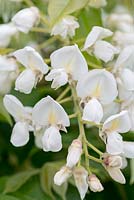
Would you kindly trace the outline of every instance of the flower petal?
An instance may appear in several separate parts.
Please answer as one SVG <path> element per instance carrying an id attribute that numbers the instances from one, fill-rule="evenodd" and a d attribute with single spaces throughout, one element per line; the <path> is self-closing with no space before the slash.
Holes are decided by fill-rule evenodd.
<path id="1" fill-rule="evenodd" d="M 83 200 L 85 196 L 88 189 L 88 182 L 87 184 L 88 173 L 85 169 L 84 167 L 75 167 L 75 170 L 74 168 L 73 173 L 75 181 L 76 186 L 80 194 L 81 199 Z"/>
<path id="2" fill-rule="evenodd" d="M 4 105 L 6 109 L 17 121 L 22 119 L 26 114 L 26 112 L 24 106 L 22 104 L 15 96 L 11 95 L 5 95 L 4 99 L 3 100 Z"/>
<path id="3" fill-rule="evenodd" d="M 109 174 L 112 178 L 114 180 L 117 182 L 122 183 L 120 184 L 125 184 L 126 182 L 125 178 L 120 169 L 118 168 L 113 168 L 111 167 L 107 169 L 107 170 Z"/>
<path id="4" fill-rule="evenodd" d="M 56 89 L 64 85 L 68 82 L 68 76 L 64 69 L 52 69 L 50 72 L 45 78 L 47 81 L 52 81 L 53 80 L 51 87 Z"/>
<path id="5" fill-rule="evenodd" d="M 97 99 L 94 98 L 90 100 L 89 101 L 85 106 L 83 112 L 83 114 L 82 119 L 86 121 L 96 122 L 94 123 L 99 124 L 103 116 L 103 109 L 101 105 Z"/>
<path id="6" fill-rule="evenodd" d="M 111 116 L 104 122 L 102 130 L 105 132 L 110 133 L 116 132 L 123 133 L 128 132 L 130 130 L 131 126 L 130 119 L 127 111 L 125 110 L 123 111 L 122 111 L 118 114 L 113 115 Z"/>
<path id="7" fill-rule="evenodd" d="M 33 47 L 27 46 L 25 48 L 15 51 L 13 54 L 16 58 L 18 62 L 19 62 L 27 68 L 29 68 L 34 71 L 36 72 L 37 71 L 41 72 L 42 74 L 46 74 L 48 71 L 48 67 L 46 63 L 45 64 L 42 58 L 39 53 L 32 48 Z"/>
<path id="8" fill-rule="evenodd" d="M 65 126 L 69 126 L 70 124 L 68 116 L 62 106 L 49 96 L 46 97 L 42 99 L 34 106 L 33 111 L 33 121 L 39 125 L 44 126 L 50 125 L 51 124 L 55 125 L 57 124 Z"/>
<path id="9" fill-rule="evenodd" d="M 107 135 L 107 139 L 106 150 L 109 154 L 116 155 L 121 154 L 123 151 L 123 145 L 122 136 L 115 132 L 116 133 L 111 133 Z"/>
<path id="10" fill-rule="evenodd" d="M 94 53 L 96 57 L 100 59 L 106 63 L 112 60 L 113 60 L 114 56 L 114 54 L 118 54 L 119 52 L 114 46 L 109 43 L 105 41 L 97 41 L 94 46 Z M 103 52 L 102 50 L 103 48 Z"/>
<path id="11" fill-rule="evenodd" d="M 26 8 L 21 10 L 14 15 L 12 19 L 13 24 L 14 24 L 19 31 L 26 33 L 30 32 L 29 31 L 34 25 L 37 21 L 39 17 L 39 11 L 37 7 L 29 7 L 31 8 Z"/>
<path id="12" fill-rule="evenodd" d="M 24 122 L 17 122 L 14 127 L 12 133 L 11 138 L 10 140 L 13 145 L 17 147 L 22 146 L 24 146 L 29 140 L 29 135 L 28 124 Z"/>
<path id="13" fill-rule="evenodd" d="M 127 158 L 134 158 L 134 142 L 123 142 L 123 149 L 124 151 L 123 156 L 125 156 Z"/>
<path id="14" fill-rule="evenodd" d="M 46 151 L 58 152 L 59 151 L 62 149 L 62 142 L 61 135 L 59 131 L 56 127 L 50 126 L 52 127 L 47 128 L 42 138 L 43 150 Z"/>
<path id="15" fill-rule="evenodd" d="M 31 92 L 36 82 L 36 77 L 34 72 L 30 69 L 27 69 L 25 70 L 20 74 L 16 80 L 15 85 L 15 90 L 17 90 L 26 94 L 32 93 Z"/>
<path id="16" fill-rule="evenodd" d="M 66 73 L 71 75 L 71 77 L 73 80 L 77 80 L 83 76 L 84 74 L 88 72 L 88 69 L 86 61 L 84 57 L 80 51 L 77 45 L 72 45 L 74 46 L 66 46 L 57 50 L 52 53 L 50 57 L 51 61 L 51 64 L 53 68 L 61 68 L 65 69 Z"/>
<path id="17" fill-rule="evenodd" d="M 91 46 L 95 44 L 96 41 L 103 39 L 107 37 L 112 36 L 113 32 L 112 32 L 109 30 L 98 26 L 94 26 L 91 31 L 88 35 L 85 42 L 84 47 L 83 49 L 86 50 L 91 47 Z"/>
<path id="18" fill-rule="evenodd" d="M 67 180 L 72 174 L 72 170 L 69 168 L 65 166 L 64 166 L 55 174 L 54 179 L 54 183 L 59 186 L 62 185 L 66 180 L 67 182 Z"/>
<path id="19" fill-rule="evenodd" d="M 110 103 L 116 98 L 117 94 L 118 94 L 116 81 L 113 75 L 109 72 L 104 69 L 95 69 L 90 71 L 83 77 L 83 78 L 79 80 L 76 88 L 78 96 L 82 98 L 83 99 L 87 97 L 93 97 L 97 99 L 103 104 L 108 104 Z"/>

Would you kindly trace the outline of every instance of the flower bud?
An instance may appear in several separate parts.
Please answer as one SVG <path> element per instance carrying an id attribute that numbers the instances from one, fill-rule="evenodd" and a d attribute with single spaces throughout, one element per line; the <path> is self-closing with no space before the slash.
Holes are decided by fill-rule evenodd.
<path id="1" fill-rule="evenodd" d="M 54 179 L 54 183 L 59 186 L 63 184 L 72 174 L 72 172 L 70 168 L 66 166 L 64 166 L 55 174 Z"/>
<path id="2" fill-rule="evenodd" d="M 71 168 L 75 166 L 78 162 L 82 153 L 82 143 L 80 139 L 77 139 L 73 140 L 73 141 L 68 150 L 67 160 L 67 164 L 66 165 Z"/>
<path id="3" fill-rule="evenodd" d="M 100 192 L 104 189 L 100 181 L 96 176 L 96 175 L 93 174 L 89 176 L 88 179 L 88 184 L 91 191 L 96 192 Z"/>
<path id="4" fill-rule="evenodd" d="M 87 184 L 88 173 L 85 169 L 84 167 L 75 167 L 75 170 L 74 168 L 73 173 L 75 181 L 76 186 L 80 194 L 81 199 L 83 200 L 85 196 L 88 189 L 88 182 Z"/>
<path id="5" fill-rule="evenodd" d="M 29 7 L 31 8 L 27 8 L 20 10 L 17 14 L 16 13 L 12 19 L 13 24 L 14 24 L 19 31 L 26 33 L 30 32 L 29 31 L 35 24 L 38 21 L 39 17 L 39 12 L 38 8 L 34 7 Z"/>

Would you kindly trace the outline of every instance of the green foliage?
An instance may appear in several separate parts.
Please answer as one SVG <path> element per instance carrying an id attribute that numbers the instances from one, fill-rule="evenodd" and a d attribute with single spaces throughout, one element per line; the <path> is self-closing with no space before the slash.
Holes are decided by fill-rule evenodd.
<path id="1" fill-rule="evenodd" d="M 53 199 L 51 200 L 56 200 L 56 199 L 53 192 L 52 191 L 52 190 L 58 194 L 62 199 L 62 200 L 66 200 L 67 183 L 65 183 L 61 186 L 60 187 L 55 185 L 53 181 L 53 178 L 55 174 L 60 168 L 63 164 L 65 162 L 54 162 L 50 163 L 47 163 L 42 167 L 40 175 L 41 184 L 42 188 L 46 194 L 47 194 Z"/>
<path id="2" fill-rule="evenodd" d="M 25 171 L 12 176 L 8 179 L 5 186 L 4 193 L 11 193 L 16 191 L 23 185 L 33 176 L 37 174 L 38 174 L 39 171 L 38 170 L 30 169 L 32 170 Z"/>
<path id="3" fill-rule="evenodd" d="M 72 13 L 82 8 L 87 4 L 89 0 L 63 0 L 65 1 L 61 0 L 50 0 L 49 2 L 48 9 L 48 13 L 50 18 L 51 24 L 52 25 L 58 21 L 58 20 L 64 16 Z"/>
<path id="4" fill-rule="evenodd" d="M 12 125 L 12 121 L 10 116 L 4 107 L 3 102 L 3 97 L 0 96 L 0 121 L 7 122 L 11 125 Z"/>

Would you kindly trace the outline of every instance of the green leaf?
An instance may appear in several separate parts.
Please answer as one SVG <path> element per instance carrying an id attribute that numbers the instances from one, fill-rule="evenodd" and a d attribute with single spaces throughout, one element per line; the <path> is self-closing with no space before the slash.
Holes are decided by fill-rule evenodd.
<path id="1" fill-rule="evenodd" d="M 54 200 L 56 199 L 52 191 L 52 189 L 64 200 L 66 200 L 66 193 L 68 185 L 67 183 L 66 183 L 59 187 L 54 184 L 53 179 L 53 178 L 55 174 L 60 168 L 63 164 L 63 162 L 54 162 L 52 163 L 46 163 L 43 167 L 41 171 L 40 177 L 41 183 L 42 188 L 45 193 L 47 194 Z"/>
<path id="2" fill-rule="evenodd" d="M 83 41 L 82 42 L 84 45 L 85 39 L 86 38 L 88 34 L 91 30 L 93 26 L 102 26 L 101 13 L 102 12 L 98 9 L 96 9 L 88 7 L 84 9 L 79 13 L 78 21 L 80 25 L 80 28 L 78 29 L 76 29 L 76 34 L 74 38 L 74 43 L 77 40 Z"/>
<path id="3" fill-rule="evenodd" d="M 50 0 L 49 2 L 48 9 L 48 13 L 50 18 L 51 24 L 52 25 L 58 21 L 58 20 L 64 16 L 72 13 L 82 8 L 87 4 L 89 0 L 63 0 L 65 1 L 61 0 Z"/>
<path id="4" fill-rule="evenodd" d="M 131 159 L 130 162 L 130 169 L 131 173 L 130 180 L 130 184 L 133 184 L 134 182 L 134 159 Z"/>
<path id="5" fill-rule="evenodd" d="M 7 122 L 11 125 L 12 125 L 12 121 L 10 116 L 8 112 L 6 110 L 3 104 L 3 97 L 0 96 L 0 121 Z"/>
<path id="6" fill-rule="evenodd" d="M 0 195 L 0 200 L 20 200 L 17 198 L 12 196 L 1 194 Z"/>
<path id="7" fill-rule="evenodd" d="M 37 174 L 38 174 L 39 171 L 35 169 L 33 171 L 32 169 L 27 171 L 21 172 L 19 173 L 10 177 L 6 183 L 4 193 L 11 193 L 16 191 L 24 184 L 33 176 Z"/>

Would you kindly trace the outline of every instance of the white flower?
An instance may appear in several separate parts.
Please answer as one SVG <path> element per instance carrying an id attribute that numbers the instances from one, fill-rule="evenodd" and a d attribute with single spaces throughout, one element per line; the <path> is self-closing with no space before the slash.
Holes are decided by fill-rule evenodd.
<path id="1" fill-rule="evenodd" d="M 25 145 L 29 140 L 29 131 L 33 130 L 32 129 L 31 124 L 32 124 L 31 119 L 31 113 L 32 109 L 30 108 L 24 107 L 22 104 L 15 96 L 11 95 L 5 95 L 4 100 L 3 98 L 4 105 L 7 110 L 14 118 L 16 122 L 16 123 L 13 129 L 10 141 L 11 141 L 12 144 L 17 147 Z"/>
<path id="2" fill-rule="evenodd" d="M 85 169 L 85 168 L 81 166 L 82 167 L 75 167 L 73 171 L 74 178 L 76 186 L 80 194 L 81 199 L 83 200 L 88 190 L 88 182 L 87 184 L 88 173 Z"/>
<path id="3" fill-rule="evenodd" d="M 26 8 L 21 10 L 13 16 L 12 21 L 13 23 L 19 31 L 26 33 L 28 33 L 32 27 L 36 24 L 39 18 L 39 11 L 37 7 L 29 7 L 31 8 Z"/>
<path id="4" fill-rule="evenodd" d="M 115 28 L 125 33 L 127 33 L 125 32 L 129 33 L 134 31 L 133 22 L 134 24 L 133 16 L 129 15 L 131 14 L 125 13 L 113 13 L 108 17 L 107 21 L 109 26 L 114 28 L 115 30 Z"/>
<path id="5" fill-rule="evenodd" d="M 100 136 L 102 139 L 106 144 L 106 148 L 107 152 L 114 155 L 119 154 L 121 154 L 123 151 L 123 144 L 122 137 L 117 133 L 124 133 L 129 131 L 131 127 L 129 116 L 127 111 L 123 111 L 118 114 L 110 116 L 104 123 L 102 129 L 101 133 L 100 131 Z"/>
<path id="6" fill-rule="evenodd" d="M 49 81 L 53 80 L 52 84 L 52 88 L 57 88 L 61 86 L 66 84 L 69 81 L 76 80 L 76 81 L 85 75 L 88 71 L 88 69 L 86 61 L 84 57 L 80 51 L 77 45 L 72 45 L 74 46 L 66 46 L 57 50 L 52 53 L 50 57 L 52 69 L 51 72 L 44 78 Z"/>
<path id="7" fill-rule="evenodd" d="M 120 53 L 118 57 L 116 63 L 115 61 L 114 72 L 120 71 L 119 72 L 124 68 L 126 68 L 133 69 L 134 61 L 134 45 L 130 45 L 126 47 L 120 52 Z"/>
<path id="8" fill-rule="evenodd" d="M 120 169 L 122 168 L 123 164 L 122 158 L 120 156 L 116 156 L 112 155 L 106 153 L 105 155 L 104 153 L 103 160 L 103 165 L 109 174 L 112 178 L 113 179 L 118 182 L 122 184 L 125 184 L 126 180 L 125 182 L 125 178 Z"/>
<path id="9" fill-rule="evenodd" d="M 65 166 L 64 166 L 55 174 L 54 179 L 54 183 L 59 186 L 63 184 L 65 182 L 66 182 L 69 177 L 71 177 L 72 173 L 72 171 L 69 167 Z"/>
<path id="10" fill-rule="evenodd" d="M 103 189 L 104 191 L 104 189 L 100 181 L 96 176 L 96 175 L 93 174 L 89 176 L 88 179 L 88 184 L 91 191 L 96 192 L 101 192 Z"/>
<path id="11" fill-rule="evenodd" d="M 63 18 L 57 23 L 56 23 L 52 29 L 51 35 L 62 35 L 60 36 L 64 38 L 64 39 L 68 36 L 73 37 L 75 34 L 75 29 L 79 28 L 79 24 L 75 19 L 73 16 L 67 16 Z"/>
<path id="12" fill-rule="evenodd" d="M 48 67 L 46 63 L 45 64 L 42 58 L 39 54 L 39 53 L 35 51 L 32 47 L 27 46 L 27 47 L 24 48 L 16 51 L 13 54 L 16 58 L 18 62 L 19 62 L 26 68 L 18 77 L 15 84 L 15 89 L 27 94 L 31 93 L 32 89 L 36 86 L 37 82 L 41 80 L 44 74 L 46 74 L 48 70 Z"/>
<path id="13" fill-rule="evenodd" d="M 15 79 L 18 73 L 18 68 L 16 63 L 14 59 L 6 57 L 7 56 L 0 56 L 0 93 L 1 95 L 5 94 L 9 92 L 11 88 L 13 80 Z"/>
<path id="14" fill-rule="evenodd" d="M 102 105 L 108 104 L 112 102 L 116 97 L 118 93 L 117 88 L 116 81 L 112 74 L 109 72 L 103 69 L 95 69 L 90 71 L 83 77 L 83 78 L 78 81 L 76 89 L 78 95 L 82 100 L 83 101 L 87 103 L 84 108 L 83 113 L 83 120 L 90 121 L 94 121 L 92 122 L 98 123 L 100 122 L 103 116 L 103 110 Z"/>
<path id="15" fill-rule="evenodd" d="M 8 46 L 10 42 L 12 36 L 16 34 L 17 30 L 16 30 L 15 26 L 14 26 L 10 23 L 6 24 L 0 24 L 0 47 L 3 48 Z"/>
<path id="16" fill-rule="evenodd" d="M 91 7 L 98 8 L 106 6 L 107 4 L 106 0 L 90 0 L 89 4 Z"/>
<path id="17" fill-rule="evenodd" d="M 86 121 L 91 121 L 92 123 L 92 121 L 96 123 L 97 124 L 99 124 L 103 116 L 103 109 L 101 105 L 97 99 L 93 98 L 92 99 L 88 101 L 88 102 L 85 106 L 83 112 L 83 114 L 82 119 Z"/>
<path id="18" fill-rule="evenodd" d="M 77 139 L 73 140 L 73 141 L 68 150 L 67 161 L 66 166 L 70 167 L 71 168 L 75 166 L 78 162 L 81 156 L 82 152 L 82 143 L 80 139 Z"/>
<path id="19" fill-rule="evenodd" d="M 134 33 L 126 33 L 118 31 L 116 31 L 114 35 L 113 40 L 116 44 L 118 46 L 122 49 L 123 48 L 129 45 L 134 45 Z"/>
<path id="20" fill-rule="evenodd" d="M 127 158 L 134 158 L 134 142 L 130 142 L 124 141 L 123 144 L 123 154 L 122 155 Z"/>
<path id="21" fill-rule="evenodd" d="M 103 106 L 103 111 L 104 113 L 102 121 L 104 122 L 106 119 L 112 115 L 119 113 L 120 109 L 120 103 L 112 102 L 112 103 L 104 105 Z"/>
<path id="22" fill-rule="evenodd" d="M 112 36 L 113 32 L 112 32 L 109 30 L 98 26 L 94 26 L 91 31 L 88 35 L 85 42 L 83 50 L 86 50 L 89 54 L 94 53 L 95 56 L 100 59 L 104 61 L 105 62 L 107 62 L 113 59 L 114 55 L 119 53 L 118 49 L 114 47 L 114 46 L 107 42 L 102 40 L 103 39 L 107 37 Z M 103 48 L 103 52 L 102 50 Z"/>
<path id="23" fill-rule="evenodd" d="M 66 131 L 65 127 L 68 127 L 70 124 L 68 116 L 61 105 L 59 104 L 49 96 L 47 96 L 41 100 L 34 106 L 33 111 L 32 118 L 33 116 L 33 123 L 35 127 L 35 129 L 44 129 L 40 132 L 39 133 L 39 140 L 40 142 L 38 143 L 40 147 L 42 147 L 44 151 L 53 151 L 55 152 L 61 150 L 62 146 L 61 136 L 59 130 L 61 130 Z M 38 136 L 38 131 L 36 132 L 35 130 L 35 134 L 37 138 Z"/>

